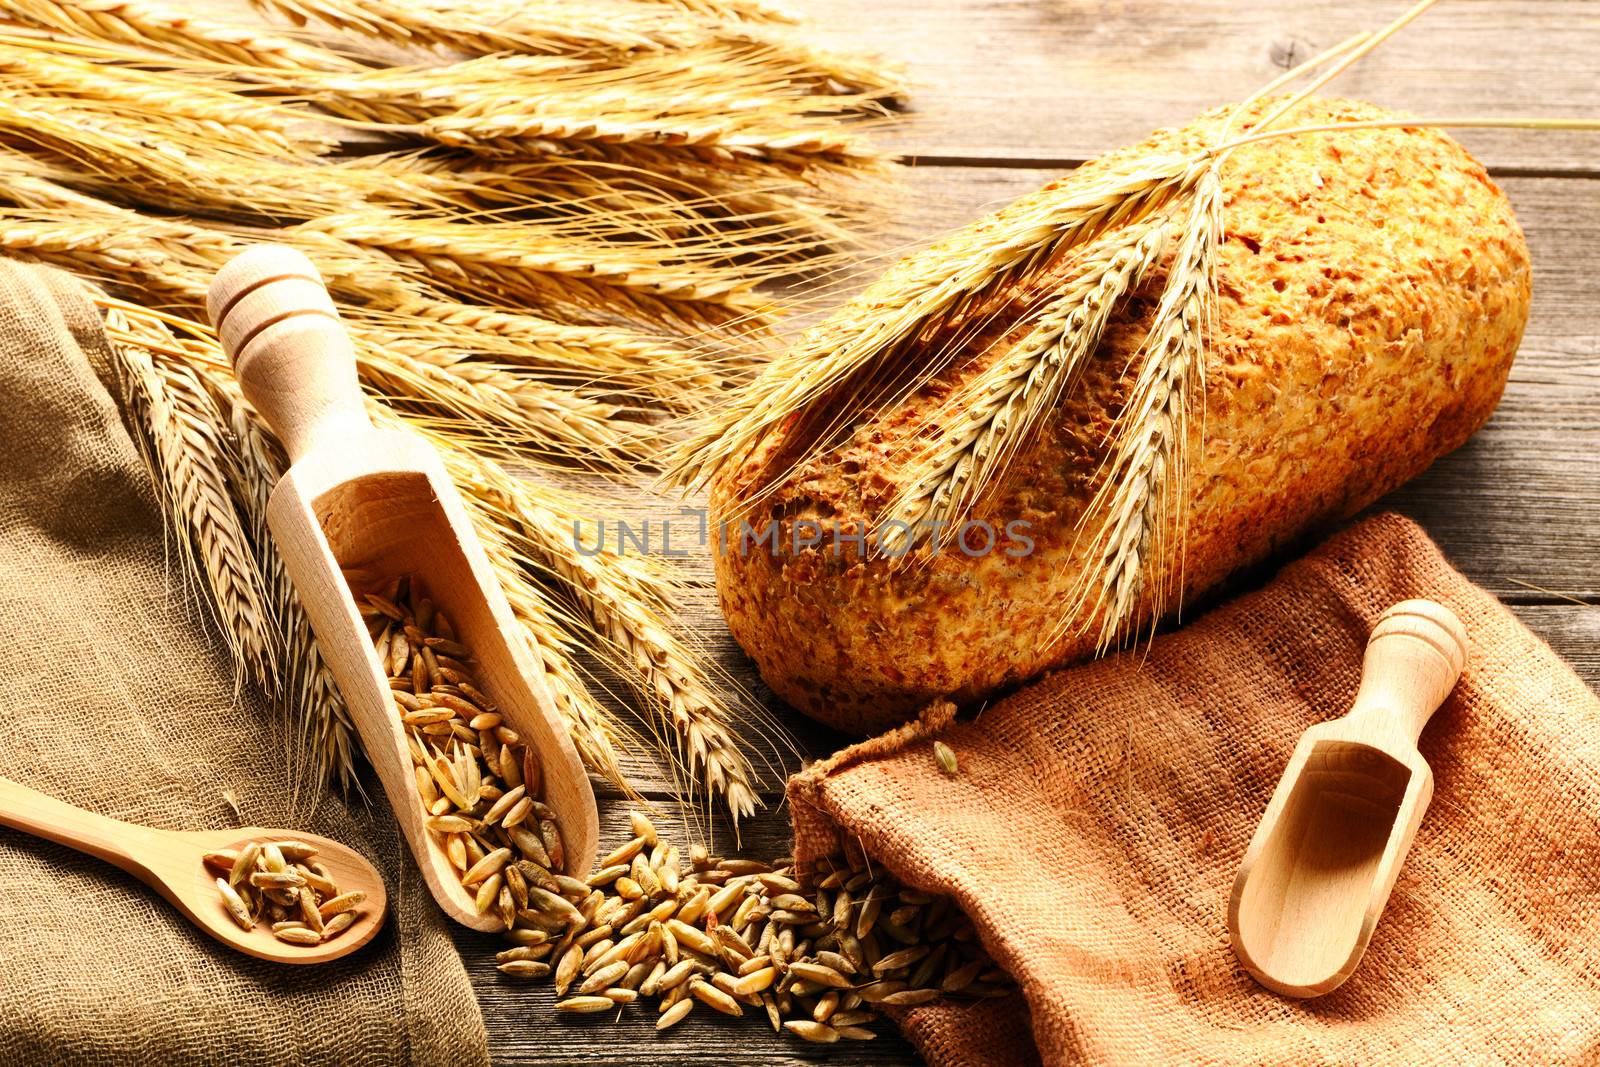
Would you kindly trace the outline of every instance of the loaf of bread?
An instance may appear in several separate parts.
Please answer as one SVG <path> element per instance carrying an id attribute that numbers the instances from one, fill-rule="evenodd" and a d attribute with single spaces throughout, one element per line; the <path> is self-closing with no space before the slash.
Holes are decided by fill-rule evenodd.
<path id="1" fill-rule="evenodd" d="M 1307 530 L 1351 514 L 1422 471 L 1484 424 L 1500 396 L 1524 327 L 1530 299 L 1529 252 L 1507 199 L 1465 149 L 1437 130 L 1373 129 L 1293 136 L 1240 148 L 1223 169 L 1225 239 L 1218 256 L 1215 322 L 1206 347 L 1204 416 L 1190 419 L 1185 552 L 1153 563 L 1146 590 L 1167 576 L 1186 601 Z M 765 485 L 759 518 L 776 522 L 776 536 L 757 545 L 730 537 L 718 549 L 717 582 L 727 623 L 775 692 L 806 713 L 845 730 L 871 732 L 903 720 L 937 697 L 973 702 L 1094 651 L 1099 628 L 1092 619 L 1069 619 L 1087 562 L 1082 528 L 1105 458 L 1108 432 L 1128 393 L 1165 270 L 1119 310 L 1083 376 L 976 514 L 998 527 L 1021 520 L 1028 551 L 932 552 L 928 543 L 899 561 L 861 553 L 853 537 L 896 497 L 913 447 L 952 390 L 1015 345 L 1029 329 L 1028 311 L 1062 281 L 1059 267 L 1009 284 L 988 327 L 962 339 L 962 356 L 906 400 L 867 412 L 819 452 L 793 464 L 780 431 L 713 483 L 712 511 L 730 514 L 752 485 Z M 1182 155 L 1205 148 L 1216 134 L 1220 111 L 1105 157 L 1056 184 L 1151 153 Z M 1303 104 L 1288 126 L 1394 117 L 1363 103 L 1327 100 Z M 875 285 L 815 329 L 842 331 L 885 290 Z M 1149 625 L 1154 602 L 1146 591 L 1133 622 Z M 951 339 L 936 335 L 917 340 L 925 353 Z"/>

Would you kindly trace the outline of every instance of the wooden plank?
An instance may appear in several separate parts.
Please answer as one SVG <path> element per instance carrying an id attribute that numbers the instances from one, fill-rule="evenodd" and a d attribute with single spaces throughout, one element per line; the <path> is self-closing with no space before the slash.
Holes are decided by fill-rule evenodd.
<path id="1" fill-rule="evenodd" d="M 1229 0 L 948 0 L 933 5 L 916 0 L 796 0 L 795 6 L 825 29 L 821 39 L 836 46 L 870 50 L 905 61 L 913 87 L 914 124 L 888 133 L 886 140 L 904 153 L 968 160 L 1080 160 L 1141 138 L 1155 127 L 1182 123 L 1208 107 L 1243 98 L 1287 69 L 1360 30 L 1381 28 L 1407 8 L 1409 0 L 1315 0 L 1250 4 Z M 1329 92 L 1426 115 L 1600 116 L 1600 9 L 1563 0 L 1459 0 L 1439 5 L 1330 85 Z M 1594 171 L 1600 167 L 1600 136 L 1496 131 L 1464 131 L 1460 138 L 1492 167 Z"/>

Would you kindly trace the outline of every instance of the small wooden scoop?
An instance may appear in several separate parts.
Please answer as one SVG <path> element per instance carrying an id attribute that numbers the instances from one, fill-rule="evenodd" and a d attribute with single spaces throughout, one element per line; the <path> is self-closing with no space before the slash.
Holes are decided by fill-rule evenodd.
<path id="1" fill-rule="evenodd" d="M 429 888 L 443 909 L 460 923 L 486 931 L 502 927 L 493 914 L 479 914 L 441 845 L 426 828 L 411 759 L 390 688 L 341 568 L 358 569 L 388 577 L 416 574 L 477 660 L 479 684 L 543 764 L 545 800 L 554 810 L 564 839 L 568 872 L 583 877 L 594 861 L 598 832 L 596 806 L 584 769 L 548 694 L 537 653 L 527 645 L 440 458 L 423 439 L 403 431 L 379 431 L 370 423 L 358 384 L 353 346 L 313 264 L 294 249 L 264 244 L 240 254 L 219 272 L 209 291 L 208 309 L 244 394 L 277 433 L 293 463 L 268 502 L 269 526 L 331 670 Z"/>
<path id="2" fill-rule="evenodd" d="M 1233 949 L 1248 973 L 1270 990 L 1293 997 L 1318 997 L 1340 986 L 1358 966 L 1432 795 L 1433 774 L 1416 749 L 1421 730 L 1455 685 L 1468 657 L 1465 629 L 1449 609 L 1428 600 L 1408 600 L 1388 609 L 1377 623 L 1366 647 L 1361 683 L 1351 711 L 1342 718 L 1310 727 L 1299 741 L 1245 855 L 1230 898 L 1229 926 Z"/>
<path id="3" fill-rule="evenodd" d="M 296 964 L 324 963 L 346 956 L 372 941 L 386 915 L 386 892 L 380 875 L 364 857 L 336 841 L 294 830 L 255 828 L 192 832 L 165 831 L 120 821 L 86 811 L 0 776 L 0 824 L 50 840 L 111 863 L 147 883 L 213 938 L 249 955 L 273 961 Z M 219 873 L 208 868 L 201 858 L 209 851 L 243 848 L 248 842 L 299 841 L 317 848 L 317 857 L 342 891 L 362 891 L 364 916 L 339 936 L 309 947 L 277 940 L 265 922 L 246 932 L 227 915 L 215 883 Z"/>

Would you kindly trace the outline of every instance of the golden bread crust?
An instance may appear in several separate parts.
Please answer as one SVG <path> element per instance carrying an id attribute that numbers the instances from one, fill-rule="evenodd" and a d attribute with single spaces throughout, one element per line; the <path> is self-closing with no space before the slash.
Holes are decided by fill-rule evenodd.
<path id="1" fill-rule="evenodd" d="M 1388 129 L 1299 136 L 1241 148 L 1223 170 L 1225 238 L 1219 257 L 1215 329 L 1207 346 L 1204 418 L 1191 419 L 1188 492 L 1191 508 L 1180 588 L 1189 598 L 1310 528 L 1352 513 L 1413 477 L 1480 427 L 1498 402 L 1527 318 L 1531 269 L 1525 241 L 1505 196 L 1460 145 L 1437 131 Z M 721 604 L 731 630 L 776 693 L 805 712 L 842 729 L 870 732 L 903 721 L 933 698 L 977 699 L 1091 653 L 1098 629 L 1064 619 L 1087 561 L 1080 520 L 1095 491 L 1109 430 L 1131 384 L 1130 363 L 1150 322 L 1164 270 L 1113 318 L 1105 341 L 1071 394 L 975 518 L 1028 521 L 1035 550 L 1019 559 L 998 550 L 973 558 L 953 550 L 897 562 L 864 559 L 850 543 L 792 550 L 796 520 L 849 524 L 879 515 L 900 488 L 907 455 L 952 389 L 1007 351 L 1028 329 L 1019 312 L 1059 280 L 1070 261 L 1002 294 L 993 324 L 968 341 L 956 363 L 903 403 L 867 414 L 836 445 L 773 482 L 761 512 L 780 521 L 779 550 L 719 550 L 716 566 Z M 1179 155 L 1205 147 L 1216 129 L 1221 110 L 1096 161 L 1084 173 L 1151 153 Z M 737 488 L 762 480 L 784 443 L 781 432 L 713 485 L 713 512 L 727 510 Z M 1302 105 L 1292 125 L 1391 117 L 1371 104 L 1326 99 Z M 882 289 L 876 284 L 816 329 L 837 332 Z M 1148 593 L 1137 610 L 1142 622 L 1152 613 Z M 1070 175 L 1034 196 L 1077 180 Z"/>

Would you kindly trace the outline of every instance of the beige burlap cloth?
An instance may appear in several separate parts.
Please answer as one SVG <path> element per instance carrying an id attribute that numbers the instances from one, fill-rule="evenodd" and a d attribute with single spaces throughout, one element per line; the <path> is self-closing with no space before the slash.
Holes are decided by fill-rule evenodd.
<path id="1" fill-rule="evenodd" d="M 997 960 L 1019 980 L 1024 998 L 912 1009 L 903 1025 L 933 1064 L 1544 1064 L 1600 1061 L 1600 700 L 1502 605 L 1458 575 L 1414 524 L 1386 514 L 1345 532 L 1253 593 L 1134 653 L 1061 672 L 957 725 L 942 711 L 900 732 L 862 744 L 792 779 L 789 794 L 801 857 L 832 850 L 839 831 L 858 836 L 870 855 L 912 884 L 957 896 Z M 1242 855 L 1300 733 L 1348 710 L 1369 629 L 1385 606 L 1413 595 L 1435 598 L 1459 613 L 1475 645 L 1467 673 L 1423 734 L 1421 749 L 1436 775 L 1436 794 L 1361 966 L 1337 992 L 1312 1002 L 1283 999 L 1252 983 L 1230 952 L 1226 924 L 1229 892 Z M 959 777 L 938 773 L 928 734 L 944 738 L 960 756 Z"/>
<path id="2" fill-rule="evenodd" d="M 291 825 L 282 754 L 260 707 L 239 693 L 218 636 L 183 585 L 143 463 L 96 368 L 104 368 L 105 339 L 82 287 L 64 275 L 0 261 L 0 600 L 0 774 L 79 805 L 122 819 L 178 830 L 233 826 L 221 794 L 231 789 L 252 824 Z M 218 947 L 134 878 L 63 848 L 0 828 L 0 1061 L 9 1064 L 486 1064 L 483 1020 L 444 925 L 379 798 L 371 816 L 329 799 L 299 826 L 343 841 L 374 860 L 389 880 L 391 915 L 377 941 L 344 961 L 308 970 L 270 964 Z"/>

